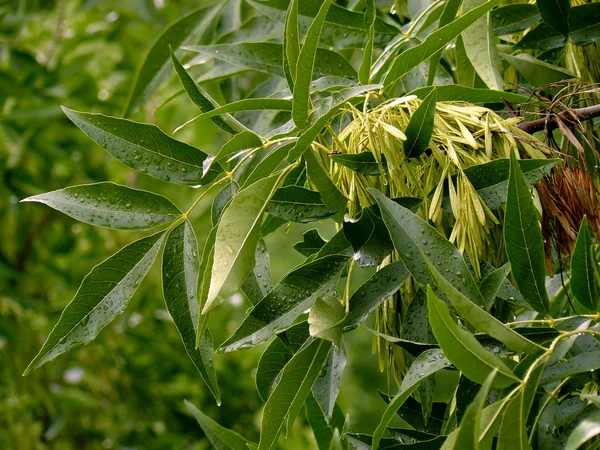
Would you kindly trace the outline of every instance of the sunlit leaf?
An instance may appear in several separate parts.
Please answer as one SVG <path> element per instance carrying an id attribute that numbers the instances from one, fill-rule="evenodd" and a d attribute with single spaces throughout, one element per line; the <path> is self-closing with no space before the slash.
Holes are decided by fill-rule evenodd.
<path id="1" fill-rule="evenodd" d="M 344 306 L 342 305 L 337 297 L 329 296 L 324 296 L 317 299 L 311 308 L 308 319 L 310 335 L 317 338 L 326 339 L 332 341 L 338 348 L 341 344 L 341 339 L 342 331 L 341 322 L 344 320 L 345 314 Z"/>

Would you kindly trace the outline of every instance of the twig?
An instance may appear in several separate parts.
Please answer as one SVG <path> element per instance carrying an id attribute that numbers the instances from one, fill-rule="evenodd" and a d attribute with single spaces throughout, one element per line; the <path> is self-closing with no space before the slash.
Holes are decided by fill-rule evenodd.
<path id="1" fill-rule="evenodd" d="M 579 122 L 592 119 L 600 116 L 600 105 L 596 105 L 587 107 L 568 110 L 563 111 L 558 114 L 560 120 L 567 123 L 572 122 L 574 118 Z M 530 134 L 546 129 L 547 130 L 552 130 L 560 127 L 556 118 L 553 114 L 544 118 L 530 121 L 523 122 L 517 125 L 518 128 Z"/>

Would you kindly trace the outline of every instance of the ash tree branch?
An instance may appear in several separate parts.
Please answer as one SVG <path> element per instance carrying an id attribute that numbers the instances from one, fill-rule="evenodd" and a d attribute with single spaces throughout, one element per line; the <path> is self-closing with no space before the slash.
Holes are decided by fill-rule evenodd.
<path id="1" fill-rule="evenodd" d="M 558 114 L 559 118 L 565 123 L 580 122 L 598 117 L 600 117 L 600 105 L 595 105 L 587 107 L 572 109 L 563 111 Z M 530 134 L 532 134 L 538 131 L 555 129 L 559 127 L 556 115 L 552 114 L 544 118 L 530 121 L 523 122 L 517 125 L 518 128 Z"/>

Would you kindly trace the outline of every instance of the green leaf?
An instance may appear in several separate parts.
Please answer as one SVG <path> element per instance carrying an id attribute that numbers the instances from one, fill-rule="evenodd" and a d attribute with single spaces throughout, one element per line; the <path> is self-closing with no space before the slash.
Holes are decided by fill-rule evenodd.
<path id="1" fill-rule="evenodd" d="M 438 29 L 443 27 L 456 19 L 455 18 L 463 0 L 450 0 L 444 3 L 444 7 L 438 22 Z M 442 51 L 437 51 L 431 58 L 429 62 L 427 86 L 433 85 L 437 68 L 442 55 Z"/>
<path id="2" fill-rule="evenodd" d="M 182 214 L 179 209 L 167 199 L 156 194 L 108 182 L 90 184 L 70 187 L 26 198 L 22 202 L 36 202 L 43 203 L 77 220 L 97 226 L 123 230 L 143 230 L 170 223 Z"/>
<path id="3" fill-rule="evenodd" d="M 350 305 L 349 309 L 349 313 L 342 324 L 344 331 L 349 331 L 355 328 L 363 322 L 367 317 L 378 305 L 397 291 L 409 275 L 407 270 L 401 262 L 393 262 L 375 273 L 353 294 L 349 300 Z"/>
<path id="4" fill-rule="evenodd" d="M 292 325 L 295 319 L 311 307 L 319 296 L 329 295 L 333 292 L 338 275 L 349 260 L 346 256 L 338 255 L 330 255 L 319 259 L 316 259 L 293 270 L 282 279 L 265 298 L 258 303 L 231 337 L 221 345 L 220 350 L 227 352 L 254 346 L 268 339 L 274 334 Z"/>
<path id="5" fill-rule="evenodd" d="M 600 39 L 600 4 L 594 3 L 588 3 L 571 8 L 569 19 L 570 27 L 571 29 L 569 37 L 573 44 L 582 46 L 589 45 Z"/>
<path id="6" fill-rule="evenodd" d="M 178 77 L 184 89 L 189 97 L 200 110 L 203 113 L 213 110 L 215 108 L 212 102 L 207 98 L 208 96 L 194 81 L 177 58 L 171 48 L 171 58 Z M 211 117 L 212 122 L 224 131 L 228 133 L 233 134 L 244 129 L 244 127 L 236 121 L 230 117 L 227 121 L 220 117 Z"/>
<path id="7" fill-rule="evenodd" d="M 480 197 L 491 210 L 496 210 L 502 206 L 506 202 L 508 182 L 510 170 L 510 160 L 502 158 L 478 165 L 472 166 L 464 170 L 464 173 L 467 177 Z M 551 168 L 560 163 L 562 159 L 543 159 L 527 159 L 518 161 L 519 166 L 525 178 L 528 187 L 533 188 L 536 183 L 545 175 L 549 173 Z M 445 196 L 443 203 L 449 205 L 449 198 Z"/>
<path id="8" fill-rule="evenodd" d="M 281 168 L 282 170 L 286 168 L 286 157 L 296 141 L 292 140 L 276 144 L 269 147 L 269 153 L 258 163 L 254 169 L 243 182 L 242 187 L 244 188 L 264 178 L 269 176 L 278 169 Z M 287 166 L 287 170 L 291 169 Z"/>
<path id="9" fill-rule="evenodd" d="M 259 394 L 263 401 L 267 400 L 275 383 L 284 367 L 310 336 L 309 334 L 308 323 L 304 321 L 290 328 L 272 341 L 262 355 L 258 364 L 256 375 L 256 386 Z"/>
<path id="10" fill-rule="evenodd" d="M 444 267 L 444 278 L 457 291 L 474 303 L 485 307 L 485 302 L 471 273 L 458 249 L 429 224 L 408 209 L 388 198 L 371 187 L 369 191 L 378 203 L 383 218 L 395 247 L 402 261 L 411 274 L 421 286 L 435 285 L 428 269 L 425 259 L 429 259 L 430 267 Z"/>
<path id="11" fill-rule="evenodd" d="M 401 53 L 394 59 L 391 67 L 385 77 L 384 83 L 386 87 L 397 81 L 413 69 L 443 48 L 461 33 L 498 4 L 502 0 L 491 0 L 477 7 L 448 24 L 431 33 L 423 42 Z"/>
<path id="12" fill-rule="evenodd" d="M 332 0 L 324 0 L 313 22 L 309 28 L 299 55 L 295 74 L 293 94 L 293 105 L 292 116 L 295 123 L 298 127 L 303 127 L 308 117 L 310 98 L 310 85 L 313 75 L 317 53 L 319 37 L 329 8 Z"/>
<path id="13" fill-rule="evenodd" d="M 527 33 L 512 49 L 528 49 L 546 51 L 557 49 L 566 46 L 567 38 L 559 32 L 555 30 L 545 23 L 541 22 L 534 28 L 527 32 Z"/>
<path id="14" fill-rule="evenodd" d="M 496 36 L 502 36 L 519 33 L 523 32 L 535 25 L 541 18 L 538 10 L 535 4 L 529 4 L 522 3 L 518 4 L 508 4 L 491 11 L 491 15 L 493 31 Z"/>
<path id="15" fill-rule="evenodd" d="M 448 276 L 444 276 L 432 262 L 425 258 L 427 264 L 436 281 L 437 285 L 446 295 L 460 316 L 466 320 L 479 330 L 495 338 L 502 342 L 514 351 L 529 354 L 537 354 L 544 353 L 546 349 L 532 342 L 505 325 L 500 321 L 475 304 L 461 293 L 456 288 L 450 281 Z"/>
<path id="16" fill-rule="evenodd" d="M 548 84 L 567 79 L 575 78 L 575 75 L 566 69 L 546 62 L 538 59 L 528 54 L 523 53 L 515 56 L 501 53 L 502 58 L 506 60 L 510 64 L 523 76 L 528 83 L 537 86 Z"/>
<path id="17" fill-rule="evenodd" d="M 331 341 L 339 348 L 341 344 L 342 329 L 340 324 L 345 319 L 345 310 L 339 299 L 333 296 L 324 296 L 317 299 L 311 308 L 309 314 L 308 319 L 310 335 L 317 338 L 326 339 Z"/>
<path id="18" fill-rule="evenodd" d="M 342 429 L 344 422 L 344 415 L 340 408 L 336 403 L 333 416 L 329 425 L 320 406 L 314 398 L 314 396 L 309 394 L 305 402 L 307 419 L 312 429 L 319 450 L 329 450 L 331 444 L 334 437 L 334 431 Z"/>
<path id="19" fill-rule="evenodd" d="M 538 364 L 539 359 L 534 361 L 535 367 L 530 367 L 524 380 L 524 385 L 513 399 L 508 404 L 500 425 L 498 444 L 498 449 L 507 450 L 512 450 L 516 447 L 520 450 L 531 449 L 528 439 L 527 430 L 527 423 L 530 410 L 543 372 L 548 358 L 545 354 L 540 359 L 544 360 Z"/>
<path id="20" fill-rule="evenodd" d="M 254 305 L 264 298 L 273 287 L 270 268 L 270 260 L 268 250 L 264 241 L 261 237 L 257 243 L 255 254 L 255 265 L 252 272 L 242 286 L 242 289 L 252 304 Z"/>
<path id="21" fill-rule="evenodd" d="M 207 55 L 228 63 L 283 77 L 285 76 L 283 69 L 283 45 L 279 43 L 267 42 L 247 42 L 249 43 L 226 44 L 207 46 L 190 46 L 183 49 Z M 356 78 L 356 72 L 347 60 L 333 51 L 317 48 L 313 75 L 320 76 L 337 76 L 347 78 Z"/>
<path id="22" fill-rule="evenodd" d="M 253 132 L 249 130 L 245 130 L 235 135 L 223 145 L 215 157 L 212 163 L 223 164 L 233 155 L 243 150 L 259 147 L 262 145 L 262 139 Z"/>
<path id="23" fill-rule="evenodd" d="M 368 31 L 365 40 L 363 59 L 359 68 L 358 73 L 359 82 L 364 85 L 369 84 L 370 82 L 370 75 L 372 60 L 374 43 L 375 33 L 375 23 L 376 15 L 375 0 L 367 0 L 366 4 L 365 25 Z"/>
<path id="24" fill-rule="evenodd" d="M 581 304 L 592 311 L 597 311 L 600 299 L 600 291 L 597 278 L 592 243 L 592 234 L 585 215 L 581 223 L 575 247 L 571 260 L 571 288 L 574 295 Z"/>
<path id="25" fill-rule="evenodd" d="M 493 383 L 493 388 L 504 388 L 520 381 L 502 361 L 502 360 L 483 348 L 473 335 L 456 324 L 452 319 L 445 304 L 434 295 L 430 286 L 427 291 L 429 318 L 432 330 L 446 357 L 468 378 L 478 383 L 483 384 L 488 376 L 495 369 L 499 369 Z"/>
<path id="26" fill-rule="evenodd" d="M 543 374 L 541 382 L 542 385 L 563 380 L 568 377 L 579 374 L 588 372 L 592 372 L 600 368 L 600 351 L 594 351 L 592 352 L 584 353 L 577 355 L 563 363 L 554 365 L 546 369 Z"/>
<path id="27" fill-rule="evenodd" d="M 459 450 L 462 449 L 467 449 L 480 450 L 479 437 L 481 426 L 481 418 L 483 409 L 487 402 L 487 397 L 497 372 L 494 369 L 488 376 L 486 380 L 472 402 L 468 406 L 466 411 L 463 416 L 452 448 Z"/>
<path id="28" fill-rule="evenodd" d="M 455 84 L 450 84 L 446 85 L 440 85 L 433 87 L 422 87 L 413 91 L 408 95 L 416 95 L 420 98 L 426 97 L 432 90 L 436 89 L 437 101 L 466 102 L 475 104 L 492 103 L 500 103 L 505 100 L 511 103 L 524 103 L 528 101 L 528 97 L 519 94 L 503 91 L 497 91 L 489 89 L 484 89 L 462 86 Z"/>
<path id="29" fill-rule="evenodd" d="M 211 118 L 211 120 L 215 118 L 215 116 L 225 115 L 231 113 L 241 112 L 274 110 L 279 111 L 290 111 L 292 108 L 292 103 L 290 100 L 277 98 L 248 98 L 229 103 L 226 105 L 215 108 L 196 116 L 177 128 L 175 132 L 179 131 L 183 127 L 196 121 Z M 237 128 L 237 132 L 247 128 L 240 124 Z"/>
<path id="30" fill-rule="evenodd" d="M 479 288 L 488 310 L 490 309 L 494 302 L 502 285 L 510 272 L 510 263 L 507 263 L 502 266 L 494 270 L 481 281 Z"/>
<path id="31" fill-rule="evenodd" d="M 293 92 L 297 65 L 300 52 L 299 34 L 298 27 L 298 6 L 299 0 L 291 0 L 286 14 L 284 27 L 283 46 L 284 53 L 283 58 L 283 68 L 290 92 Z"/>
<path id="32" fill-rule="evenodd" d="M 298 186 L 288 186 L 280 188 L 275 192 L 266 208 L 266 212 L 274 216 L 283 218 L 289 221 L 305 223 L 324 219 L 336 213 L 329 208 L 322 202 L 320 193 Z"/>
<path id="33" fill-rule="evenodd" d="M 218 166 L 205 167 L 210 161 L 207 154 L 183 142 L 175 140 L 167 135 L 155 125 L 139 123 L 128 120 L 111 117 L 100 114 L 78 112 L 62 107 L 65 113 L 82 131 L 114 157 L 128 166 L 138 171 L 163 180 L 186 185 L 197 185 L 207 183 L 213 180 L 221 170 Z"/>
<path id="34" fill-rule="evenodd" d="M 329 176 L 322 164 L 317 158 L 312 150 L 308 150 L 304 155 L 306 161 L 308 178 L 312 184 L 316 187 L 320 194 L 323 202 L 330 209 L 338 213 L 338 217 L 345 212 L 348 200 L 338 189 Z"/>
<path id="35" fill-rule="evenodd" d="M 199 309 L 201 312 L 207 300 L 210 285 L 212 269 L 214 261 L 214 249 L 217 230 L 217 226 L 214 226 L 210 231 L 206 239 L 206 240 L 199 268 L 199 286 L 200 286 L 198 299 Z M 200 314 L 198 317 L 198 323 L 196 337 L 196 348 L 200 347 L 203 334 L 202 331 L 206 328 L 207 324 L 208 314 Z"/>
<path id="36" fill-rule="evenodd" d="M 238 28 L 220 37 L 215 43 L 218 44 L 232 44 L 244 42 L 268 41 L 280 38 L 282 33 L 283 28 L 281 24 L 272 20 L 271 18 L 264 16 L 256 16 L 247 21 Z"/>
<path id="37" fill-rule="evenodd" d="M 154 43 L 147 54 L 137 76 L 131 92 L 125 114 L 127 116 L 135 112 L 140 106 L 144 104 L 169 73 L 170 46 L 176 49 L 185 44 L 200 30 L 207 29 L 220 13 L 222 9 L 222 4 L 209 8 L 205 7 L 198 9 L 170 24 Z"/>
<path id="38" fill-rule="evenodd" d="M 260 220 L 268 202 L 281 178 L 280 173 L 262 179 L 239 191 L 234 197 L 230 205 L 224 212 L 218 227 L 214 252 L 214 260 L 208 297 L 202 313 L 205 313 L 236 292 L 247 278 L 254 266 L 255 250 L 259 235 L 259 228 Z"/>
<path id="39" fill-rule="evenodd" d="M 549 313 L 549 300 L 545 285 L 545 272 L 544 251 L 540 226 L 537 211 L 533 203 L 529 187 L 517 161 L 515 153 L 511 151 L 510 169 L 504 227 L 504 233 L 507 254 L 512 268 L 512 272 L 520 292 L 528 303 L 537 311 L 543 313 Z"/>
<path id="40" fill-rule="evenodd" d="M 346 221 L 343 224 L 344 235 L 351 244 L 354 252 L 354 260 L 358 267 L 368 267 L 379 266 L 388 255 L 392 252 L 394 248 L 384 223 L 373 211 L 374 208 L 370 207 L 362 211 L 358 220 L 354 222 Z"/>
<path id="41" fill-rule="evenodd" d="M 330 158 L 336 163 L 368 176 L 377 176 L 381 175 L 379 165 L 372 152 L 368 151 L 353 154 L 347 153 L 330 155 Z M 387 166 L 387 162 L 382 154 L 382 165 Z"/>
<path id="42" fill-rule="evenodd" d="M 186 400 L 184 400 L 186 406 L 191 412 L 215 449 L 220 450 L 247 450 L 249 442 L 239 434 L 223 427 L 204 414 L 191 403 Z"/>
<path id="43" fill-rule="evenodd" d="M 139 284 L 150 268 L 159 251 L 164 239 L 164 233 L 160 232 L 128 245 L 92 269 L 86 276 L 72 301 L 65 307 L 58 322 L 52 330 L 42 348 L 26 369 L 23 375 L 28 374 L 45 363 L 70 350 L 87 344 L 93 340 L 103 328 L 124 311 Z"/>
<path id="44" fill-rule="evenodd" d="M 303 255 L 307 257 L 319 252 L 326 242 L 320 235 L 317 229 L 307 230 L 303 235 L 303 240 L 294 244 L 293 248 Z"/>
<path id="45" fill-rule="evenodd" d="M 466 53 L 477 73 L 489 88 L 497 90 L 503 90 L 504 83 L 502 66 L 492 31 L 491 14 L 487 13 L 486 15 L 479 18 L 473 25 L 469 27 L 461 34 L 463 41 Z M 487 0 L 464 0 L 462 6 L 462 13 L 464 14 L 485 3 Z"/>
<path id="46" fill-rule="evenodd" d="M 309 117 L 305 130 L 300 136 L 288 156 L 288 161 L 292 162 L 301 157 L 310 146 L 326 124 L 339 110 L 345 104 L 350 101 L 355 101 L 358 97 L 371 90 L 379 89 L 382 85 L 366 85 L 343 89 L 315 103 L 315 108 Z"/>
<path id="47" fill-rule="evenodd" d="M 570 0 L 537 0 L 536 4 L 543 20 L 554 29 L 566 36 L 569 34 L 569 24 L 570 4 Z"/>
<path id="48" fill-rule="evenodd" d="M 388 405 L 378 426 L 373 436 L 372 448 L 377 449 L 383 435 L 388 425 L 398 410 L 406 400 L 425 379 L 439 370 L 449 367 L 451 364 L 441 351 L 437 349 L 432 349 L 424 352 L 413 362 L 402 382 L 399 392 L 391 401 Z"/>
<path id="49" fill-rule="evenodd" d="M 344 8 L 333 3 L 329 9 L 323 29 L 320 35 L 320 43 L 325 47 L 332 47 L 336 49 L 352 48 L 359 49 L 363 47 L 365 40 L 365 33 L 368 29 L 364 14 Z M 265 15 L 279 22 L 284 23 L 286 18 L 286 11 L 290 2 L 286 0 L 271 0 L 263 1 L 247 0 L 252 6 Z M 299 13 L 298 20 L 300 33 L 306 33 L 322 4 L 322 0 L 303 0 L 298 2 Z M 384 46 L 398 33 L 398 29 L 380 19 L 375 18 L 375 45 Z"/>
<path id="50" fill-rule="evenodd" d="M 197 295 L 199 262 L 196 237 L 190 223 L 186 220 L 173 229 L 167 237 L 163 254 L 162 275 L 163 293 L 166 305 L 181 337 L 187 353 L 206 384 L 213 394 L 218 404 L 220 404 L 220 396 L 213 361 L 212 337 L 208 329 L 199 331 L 204 335 L 199 339 L 200 346 L 196 348 L 196 339 L 198 332 L 198 323 L 199 309 Z"/>
<path id="51" fill-rule="evenodd" d="M 433 131 L 436 111 L 437 93 L 434 88 L 423 100 L 417 109 L 412 115 L 405 131 L 406 136 L 406 140 L 403 145 L 404 151 L 407 158 L 415 158 L 421 155 L 428 147 Z"/>
<path id="52" fill-rule="evenodd" d="M 283 370 L 280 381 L 273 391 L 266 404 L 263 413 L 259 450 L 270 450 L 276 447 L 278 437 L 286 421 L 293 421 L 301 409 L 312 387 L 318 376 L 322 366 L 331 350 L 331 342 L 317 339 L 304 349 L 295 354 Z"/>
<path id="53" fill-rule="evenodd" d="M 342 342 L 342 345 L 333 348 L 328 356 L 323 368 L 313 386 L 312 391 L 313 395 L 323 412 L 325 418 L 328 423 L 334 420 L 336 402 L 340 389 L 340 381 L 347 362 L 347 359 L 344 347 Z"/>
<path id="54" fill-rule="evenodd" d="M 575 450 L 579 448 L 591 439 L 600 434 L 600 414 L 595 414 L 585 418 L 580 422 L 577 425 L 570 434 L 565 447 L 565 450 Z"/>

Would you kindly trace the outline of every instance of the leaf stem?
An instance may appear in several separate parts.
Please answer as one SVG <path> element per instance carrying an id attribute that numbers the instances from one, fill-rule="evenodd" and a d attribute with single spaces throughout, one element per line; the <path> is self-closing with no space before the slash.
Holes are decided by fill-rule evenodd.
<path id="1" fill-rule="evenodd" d="M 225 174 L 227 175 L 217 181 L 210 186 L 198 197 L 187 211 L 181 216 L 186 220 L 188 219 L 187 218 L 192 211 L 205 196 L 216 186 L 220 184 L 224 181 L 231 179 L 230 174 Z"/>

